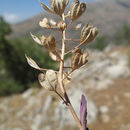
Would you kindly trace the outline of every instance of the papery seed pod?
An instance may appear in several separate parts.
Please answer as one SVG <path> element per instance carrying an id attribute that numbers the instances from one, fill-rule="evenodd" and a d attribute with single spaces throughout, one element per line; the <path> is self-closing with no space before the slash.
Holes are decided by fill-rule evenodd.
<path id="1" fill-rule="evenodd" d="M 40 45 L 42 45 L 41 41 L 40 40 L 37 36 L 33 35 L 30 31 L 30 34 L 34 41 Z"/>
<path id="2" fill-rule="evenodd" d="M 52 52 L 56 51 L 56 43 L 55 38 L 51 35 L 47 38 L 43 36 L 41 37 L 41 41 L 44 47 L 48 50 Z"/>
<path id="3" fill-rule="evenodd" d="M 57 27 L 62 31 L 64 31 L 66 27 L 66 25 L 65 21 L 62 21 L 58 23 Z"/>
<path id="4" fill-rule="evenodd" d="M 79 68 L 79 62 L 81 54 L 81 49 L 77 49 L 79 50 L 76 50 L 73 54 L 71 58 L 71 64 L 72 70 L 74 70 L 78 68 Z"/>
<path id="5" fill-rule="evenodd" d="M 56 13 L 47 6 L 41 2 L 40 3 L 44 10 L 45 10 L 50 13 L 54 14 Z"/>
<path id="6" fill-rule="evenodd" d="M 51 26 L 49 20 L 47 18 L 43 18 L 43 20 L 39 22 L 39 25 L 44 28 L 51 28 Z"/>
<path id="7" fill-rule="evenodd" d="M 48 81 L 48 82 L 51 88 L 52 86 L 54 91 L 55 90 L 57 86 L 58 82 L 58 78 L 56 72 L 52 70 L 48 70 L 46 73 L 45 80 Z"/>
<path id="8" fill-rule="evenodd" d="M 80 43 L 85 44 L 89 43 L 90 42 L 93 40 L 95 40 L 93 39 L 97 36 L 98 32 L 98 29 L 97 28 L 92 26 L 93 25 L 86 24 L 81 31 L 81 36 Z"/>
<path id="9" fill-rule="evenodd" d="M 40 68 L 34 60 L 25 54 L 25 56 L 29 65 L 34 68 L 38 70 L 42 70 L 42 68 Z"/>
<path id="10" fill-rule="evenodd" d="M 57 14 L 61 16 L 62 16 L 63 13 L 70 0 L 50 0 L 50 3 L 51 7 L 55 12 Z"/>
<path id="11" fill-rule="evenodd" d="M 52 70 L 49 70 L 45 73 L 47 74 L 40 73 L 38 76 L 39 84 L 40 82 L 41 86 L 50 91 L 54 91 L 56 89 L 58 82 L 58 78 L 56 72 Z"/>
<path id="12" fill-rule="evenodd" d="M 82 54 L 81 49 L 78 49 L 78 50 L 74 52 L 71 59 L 71 63 L 72 71 L 74 71 L 74 70 L 79 68 L 88 62 L 88 52 L 87 51 L 83 53 Z"/>
<path id="13" fill-rule="evenodd" d="M 82 58 L 82 63 L 83 65 L 87 63 L 88 61 L 88 57 L 89 55 L 87 51 L 83 53 Z"/>
<path id="14" fill-rule="evenodd" d="M 80 3 L 79 0 L 75 0 L 72 4 L 70 9 L 71 19 L 73 21 L 77 19 L 85 12 L 86 8 L 86 4 L 84 3 Z"/>

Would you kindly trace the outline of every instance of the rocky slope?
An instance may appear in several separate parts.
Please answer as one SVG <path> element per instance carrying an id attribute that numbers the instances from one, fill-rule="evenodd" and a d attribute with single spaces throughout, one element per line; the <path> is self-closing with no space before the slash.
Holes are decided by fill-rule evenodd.
<path id="1" fill-rule="evenodd" d="M 129 113 L 130 105 L 130 70 L 127 64 L 128 64 L 127 53 L 130 49 L 130 47 L 114 47 L 110 46 L 103 52 L 93 51 L 89 51 L 90 56 L 88 64 L 73 73 L 72 78 L 72 82 L 66 88 L 70 97 L 72 103 L 77 113 L 79 113 L 80 102 L 81 94 L 85 94 L 87 98 L 88 104 L 87 102 L 88 110 L 88 125 L 90 129 L 95 130 L 130 130 L 130 111 Z M 67 129 L 71 130 L 73 129 L 78 130 L 72 117 L 66 106 L 64 105 L 54 93 L 50 93 L 43 89 L 30 89 L 20 95 L 16 95 L 9 97 L 4 98 L 0 98 L 0 130 L 63 130 Z M 69 65 L 69 60 L 65 62 Z"/>

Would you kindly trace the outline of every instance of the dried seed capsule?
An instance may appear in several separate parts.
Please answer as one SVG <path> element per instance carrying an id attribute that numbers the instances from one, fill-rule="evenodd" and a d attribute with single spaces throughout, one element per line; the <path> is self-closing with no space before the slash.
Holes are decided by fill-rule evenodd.
<path id="1" fill-rule="evenodd" d="M 89 55 L 87 51 L 83 53 L 82 58 L 82 63 L 83 65 L 87 63 L 88 61 L 88 57 Z"/>
<path id="2" fill-rule="evenodd" d="M 40 73 L 38 76 L 39 84 L 40 82 L 41 86 L 50 91 L 54 91 L 56 89 L 58 82 L 58 80 L 56 72 L 52 70 L 49 70 L 45 73 L 47 74 Z"/>
<path id="3" fill-rule="evenodd" d="M 64 31 L 66 27 L 66 25 L 65 21 L 60 21 L 62 22 L 59 22 L 57 26 L 58 26 L 58 28 L 62 31 Z"/>
<path id="4" fill-rule="evenodd" d="M 80 43 L 85 44 L 86 44 L 92 41 L 92 39 L 93 41 L 95 37 L 96 37 L 98 33 L 98 29 L 97 28 L 92 26 L 93 25 L 86 24 L 81 31 L 81 38 Z"/>
<path id="5" fill-rule="evenodd" d="M 62 16 L 63 13 L 70 0 L 50 0 L 50 3 L 51 7 L 55 12 L 57 14 L 61 16 Z"/>
<path id="6" fill-rule="evenodd" d="M 86 8 L 86 4 L 84 3 L 80 3 L 79 0 L 75 0 L 72 4 L 70 9 L 71 19 L 73 21 L 77 19 L 85 12 Z"/>
<path id="7" fill-rule="evenodd" d="M 81 49 L 78 49 L 77 51 L 73 53 L 71 60 L 71 64 L 72 70 L 73 72 L 74 70 L 79 68 L 88 62 L 88 52 L 87 51 L 83 53 L 82 54 Z"/>
<path id="8" fill-rule="evenodd" d="M 43 36 L 41 37 L 41 41 L 44 47 L 48 50 L 52 52 L 56 51 L 56 43 L 55 38 L 51 35 L 47 38 Z"/>
<path id="9" fill-rule="evenodd" d="M 72 70 L 74 70 L 78 68 L 79 68 L 79 62 L 81 54 L 81 49 L 77 49 L 79 50 L 76 50 L 73 54 L 71 58 L 71 64 Z"/>

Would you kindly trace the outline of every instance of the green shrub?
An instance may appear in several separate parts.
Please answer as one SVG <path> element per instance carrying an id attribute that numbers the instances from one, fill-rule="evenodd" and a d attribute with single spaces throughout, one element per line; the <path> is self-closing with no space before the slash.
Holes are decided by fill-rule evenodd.
<path id="1" fill-rule="evenodd" d="M 53 62 L 49 56 L 48 57 L 48 52 L 44 50 L 31 39 L 29 38 L 27 38 L 7 40 L 5 36 L 11 32 L 10 29 L 9 25 L 5 22 L 4 21 L 2 17 L 0 17 L 0 96 L 4 96 L 9 95 L 15 93 L 22 92 L 30 87 L 30 82 L 33 83 L 37 80 L 37 76 L 39 72 L 40 71 L 35 70 L 28 65 L 25 57 L 25 53 L 31 57 L 37 62 L 40 67 L 52 69 L 56 69 L 56 65 L 54 61 Z"/>
<path id="2" fill-rule="evenodd" d="M 118 44 L 126 44 L 126 45 L 130 44 L 130 25 L 124 25 L 120 30 L 115 33 L 115 43 Z"/>
<path id="3" fill-rule="evenodd" d="M 91 49 L 96 49 L 101 51 L 104 50 L 107 45 L 106 43 L 106 39 L 105 36 L 99 36 L 101 37 L 97 37 L 95 41 L 93 42 L 95 43 L 91 43 L 90 45 L 87 46 Z"/>

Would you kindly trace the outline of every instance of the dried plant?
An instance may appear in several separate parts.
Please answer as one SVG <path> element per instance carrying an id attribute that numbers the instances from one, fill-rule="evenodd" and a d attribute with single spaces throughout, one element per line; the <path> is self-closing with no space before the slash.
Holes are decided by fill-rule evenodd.
<path id="1" fill-rule="evenodd" d="M 51 58 L 55 61 L 59 63 L 59 71 L 44 69 L 39 67 L 36 63 L 36 62 L 26 55 L 27 61 L 30 66 L 41 71 L 42 72 L 38 75 L 38 79 L 41 86 L 47 90 L 55 92 L 63 101 L 65 105 L 67 105 L 71 112 L 80 130 L 86 130 L 87 120 L 86 121 L 87 113 L 86 100 L 84 96 L 82 94 L 80 113 L 80 120 L 78 117 L 70 101 L 67 93 L 65 87 L 66 84 L 70 83 L 71 79 L 71 75 L 74 71 L 78 69 L 84 65 L 88 62 L 88 52 L 86 51 L 83 52 L 80 48 L 81 45 L 90 43 L 96 37 L 98 33 L 98 29 L 89 24 L 87 24 L 82 28 L 81 33 L 80 39 L 72 39 L 66 38 L 66 30 L 70 27 L 72 23 L 76 20 L 85 12 L 86 8 L 86 3 L 80 3 L 79 0 L 74 0 L 71 6 L 70 7 L 70 11 L 66 14 L 64 13 L 65 9 L 68 4 L 70 0 L 50 0 L 50 2 L 51 8 L 47 7 L 46 5 L 41 2 L 40 3 L 42 6 L 46 11 L 55 15 L 59 15 L 61 21 L 58 23 L 53 20 L 48 20 L 47 18 L 43 18 L 43 20 L 39 22 L 39 25 L 43 28 L 51 29 L 54 31 L 55 28 L 57 28 L 62 36 L 62 48 L 57 48 L 57 45 L 55 37 L 51 35 L 47 36 L 42 36 L 39 38 L 34 35 L 31 32 L 31 35 L 35 42 L 42 46 L 47 50 L 48 50 Z M 73 48 L 69 51 L 66 52 L 66 44 L 68 40 L 71 41 L 79 41 L 79 44 Z M 65 67 L 64 64 L 64 56 L 70 53 L 72 53 L 71 62 L 71 66 Z M 77 30 L 82 27 L 81 26 L 81 23 L 79 24 L 72 28 L 76 30 Z M 70 68 L 70 70 L 66 72 L 65 73 L 65 68 Z M 66 19 L 70 19 L 70 21 L 68 24 Z M 57 89 L 58 85 L 61 87 L 58 91 Z"/>

